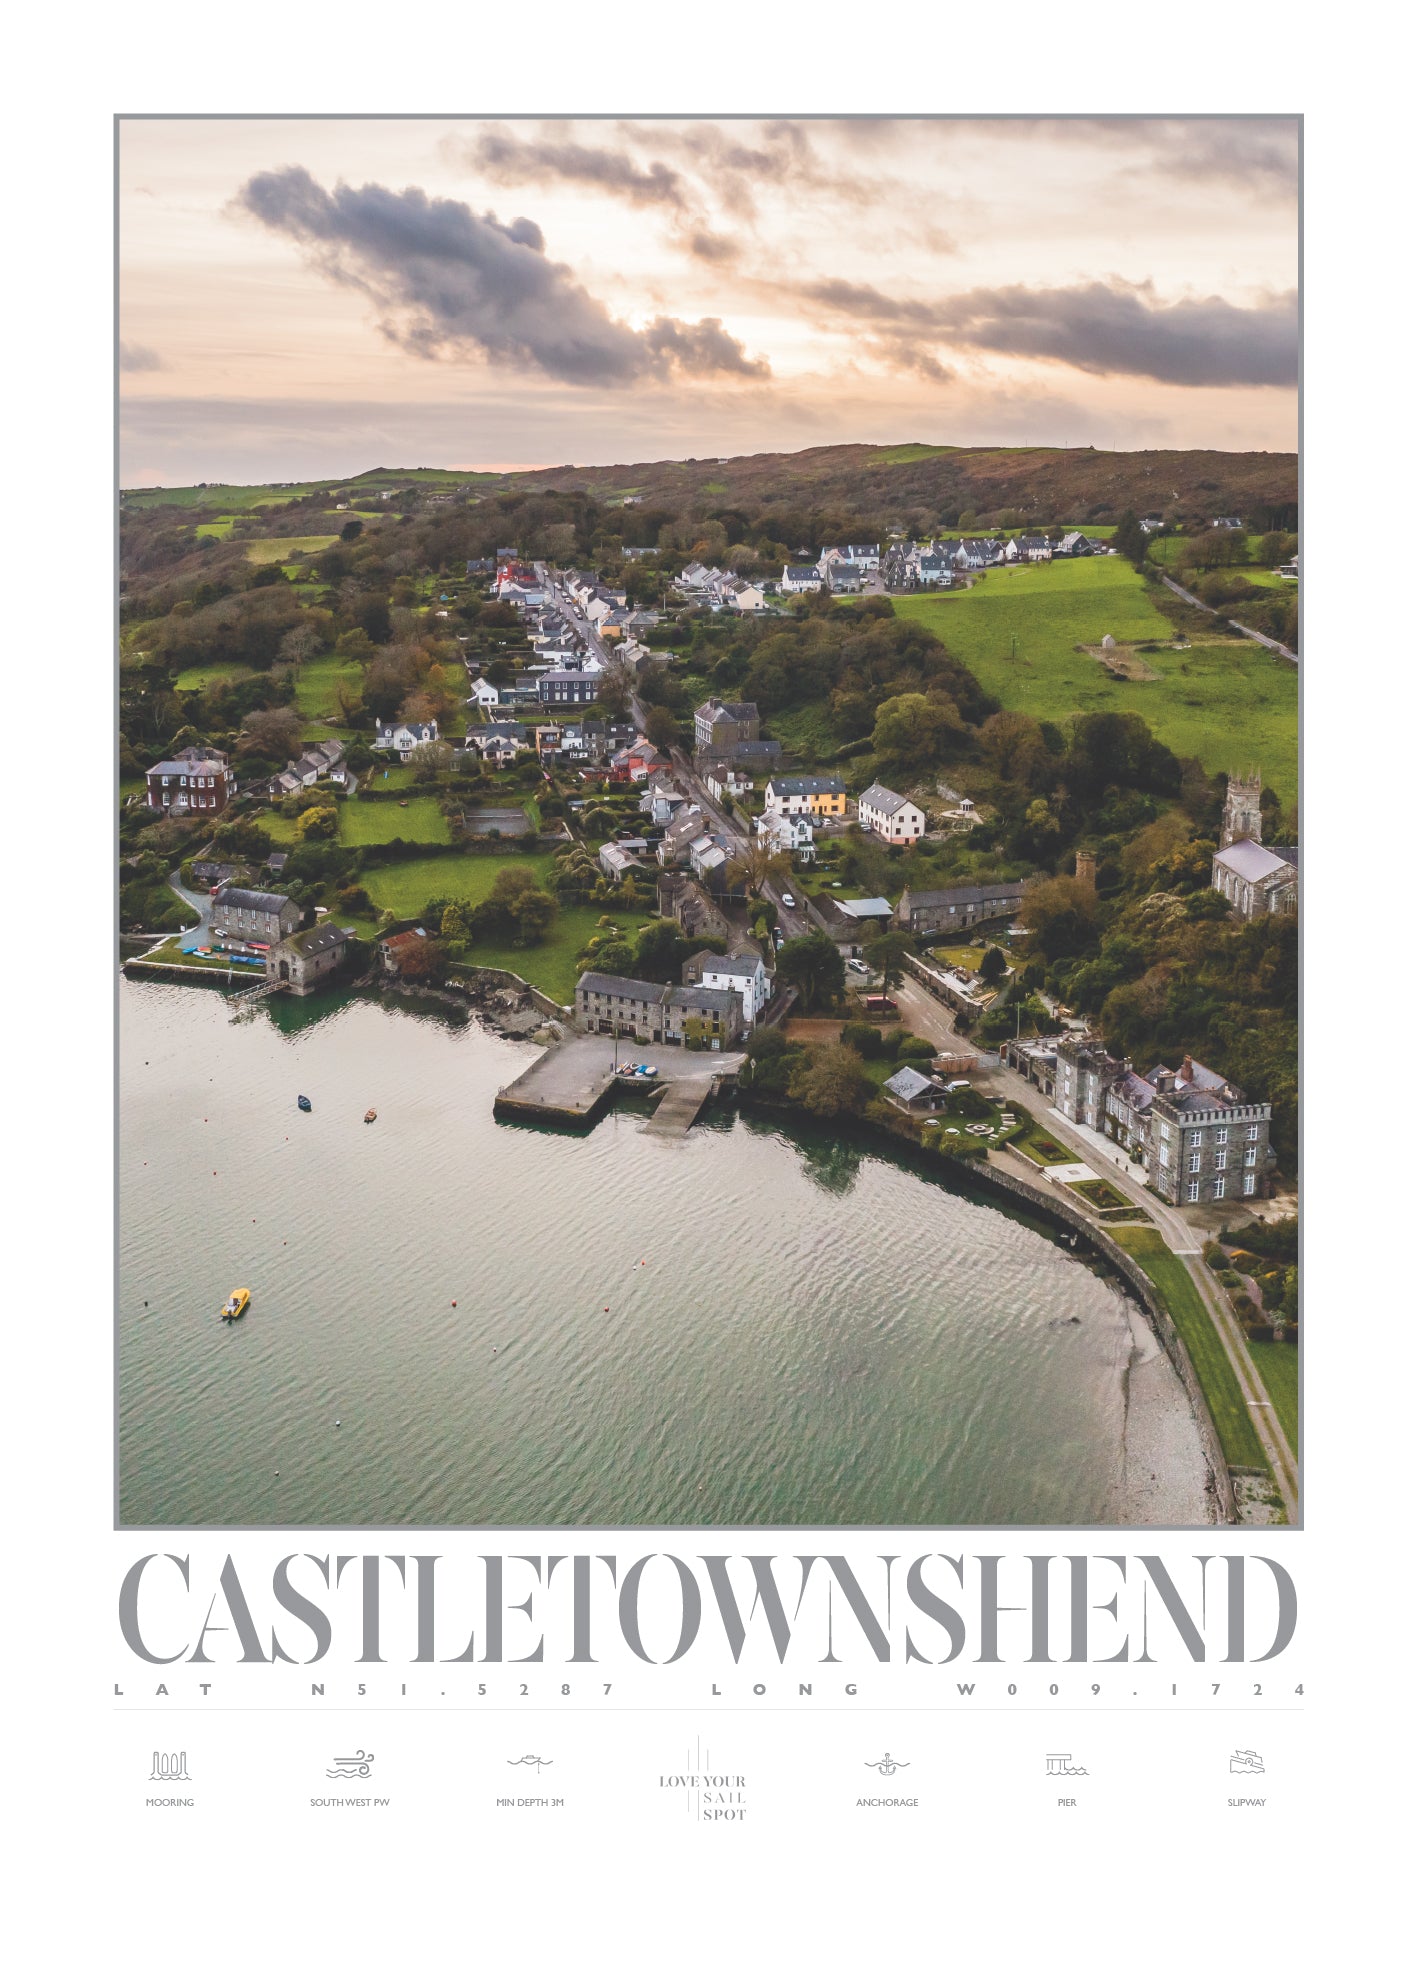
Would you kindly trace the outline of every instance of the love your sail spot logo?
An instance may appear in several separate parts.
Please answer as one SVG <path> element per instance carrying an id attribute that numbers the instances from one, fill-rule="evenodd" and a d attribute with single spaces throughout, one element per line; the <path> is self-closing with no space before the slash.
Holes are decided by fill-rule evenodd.
<path id="1" fill-rule="evenodd" d="M 745 1775 L 715 1766 L 709 1750 L 697 1738 L 692 1752 L 686 1750 L 683 1767 L 659 1774 L 659 1787 L 682 1797 L 686 1814 L 696 1822 L 715 1824 L 743 1822 L 747 1814 L 747 1781 Z"/>

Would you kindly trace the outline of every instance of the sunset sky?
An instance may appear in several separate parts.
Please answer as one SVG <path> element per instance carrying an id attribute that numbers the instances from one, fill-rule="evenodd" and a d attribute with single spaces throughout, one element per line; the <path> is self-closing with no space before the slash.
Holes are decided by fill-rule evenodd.
<path id="1" fill-rule="evenodd" d="M 1294 449 L 1297 417 L 1297 122 L 1270 118 L 1014 120 L 124 120 L 120 134 L 121 479 L 127 485 L 304 478 L 381 466 L 536 466 L 732 454 L 851 441 Z"/>

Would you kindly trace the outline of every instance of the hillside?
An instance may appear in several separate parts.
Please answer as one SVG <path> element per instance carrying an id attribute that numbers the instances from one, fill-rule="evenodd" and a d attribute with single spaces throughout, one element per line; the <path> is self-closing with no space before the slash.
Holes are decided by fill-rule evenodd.
<path id="1" fill-rule="evenodd" d="M 810 497 L 874 514 L 919 506 L 944 512 L 974 513 L 981 524 L 1008 510 L 1037 520 L 1110 521 L 1122 513 L 1243 514 L 1297 503 L 1297 455 L 1163 450 L 1116 453 L 1088 449 L 931 447 L 913 443 L 887 446 L 831 446 L 783 454 L 629 464 L 590 468 L 566 466 L 507 477 L 508 486 L 532 489 L 581 489 L 601 497 L 636 497 L 647 506 L 673 505 L 695 495 L 761 503 Z"/>
<path id="2" fill-rule="evenodd" d="M 706 502 L 725 508 L 813 507 L 906 526 L 916 511 L 950 527 L 965 518 L 982 527 L 1006 521 L 1085 524 L 1113 521 L 1127 510 L 1193 519 L 1235 512 L 1261 527 L 1291 527 L 1297 519 L 1297 456 L 1290 454 L 1027 448 L 954 448 L 907 443 L 821 447 L 795 452 L 588 467 L 571 465 L 509 474 L 426 469 L 374 469 L 341 479 L 241 489 L 230 485 L 124 491 L 124 504 L 136 508 L 250 507 L 288 502 L 322 489 L 370 494 L 377 486 L 407 488 L 415 483 L 462 489 L 473 495 L 585 492 L 603 503 L 631 502 L 648 510 L 671 511 Z"/>

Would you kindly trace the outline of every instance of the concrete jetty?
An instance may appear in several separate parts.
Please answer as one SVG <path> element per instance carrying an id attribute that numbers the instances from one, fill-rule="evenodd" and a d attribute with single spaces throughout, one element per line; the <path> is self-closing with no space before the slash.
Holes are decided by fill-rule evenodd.
<path id="1" fill-rule="evenodd" d="M 644 1126 L 645 1131 L 663 1136 L 683 1137 L 692 1126 L 704 1105 L 716 1088 L 719 1078 L 715 1073 L 678 1080 L 667 1083 L 655 1113 Z"/>
<path id="2" fill-rule="evenodd" d="M 682 1135 L 692 1126 L 709 1095 L 723 1082 L 732 1080 L 743 1059 L 742 1053 L 709 1053 L 658 1043 L 647 1049 L 597 1035 L 573 1033 L 547 1048 L 514 1080 L 498 1092 L 493 1110 L 499 1116 L 588 1128 L 608 1104 L 617 1088 L 642 1095 L 665 1089 L 652 1123 L 660 1134 Z M 654 1077 L 618 1076 L 615 1068 L 634 1057 L 655 1067 Z"/>

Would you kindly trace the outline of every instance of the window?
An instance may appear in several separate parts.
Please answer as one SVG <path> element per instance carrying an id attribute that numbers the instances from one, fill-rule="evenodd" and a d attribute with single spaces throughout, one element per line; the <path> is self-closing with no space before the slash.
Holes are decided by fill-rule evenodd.
<path id="1" fill-rule="evenodd" d="M 1259 1131 L 1260 1127 L 1258 1123 L 1252 1123 L 1249 1127 L 1247 1133 L 1247 1141 L 1251 1143 L 1257 1143 L 1259 1136 Z"/>
<path id="2" fill-rule="evenodd" d="M 1228 1160 L 1228 1155 L 1226 1151 L 1222 1149 L 1216 1152 L 1216 1169 L 1222 1172 L 1226 1169 Z"/>
<path id="3" fill-rule="evenodd" d="M 1217 1146 L 1224 1146 L 1228 1141 L 1228 1129 L 1224 1126 L 1220 1126 L 1215 1133 L 1215 1138 Z"/>
<path id="4" fill-rule="evenodd" d="M 1192 1182 L 1188 1184 L 1187 1193 L 1188 1202 L 1195 1202 L 1199 1200 L 1200 1192 L 1200 1187 L 1199 1182 Z"/>
<path id="5" fill-rule="evenodd" d="M 1214 1188 L 1214 1196 L 1217 1200 L 1223 1198 L 1225 1194 L 1225 1179 L 1217 1179 Z"/>
<path id="6" fill-rule="evenodd" d="M 1244 1172 L 1243 1191 L 1246 1196 L 1252 1194 L 1255 1188 L 1255 1174 L 1252 1170 Z"/>
<path id="7" fill-rule="evenodd" d="M 1191 1173 L 1199 1173 L 1201 1166 L 1201 1158 L 1200 1154 L 1197 1150 L 1190 1155 L 1188 1168 Z"/>

